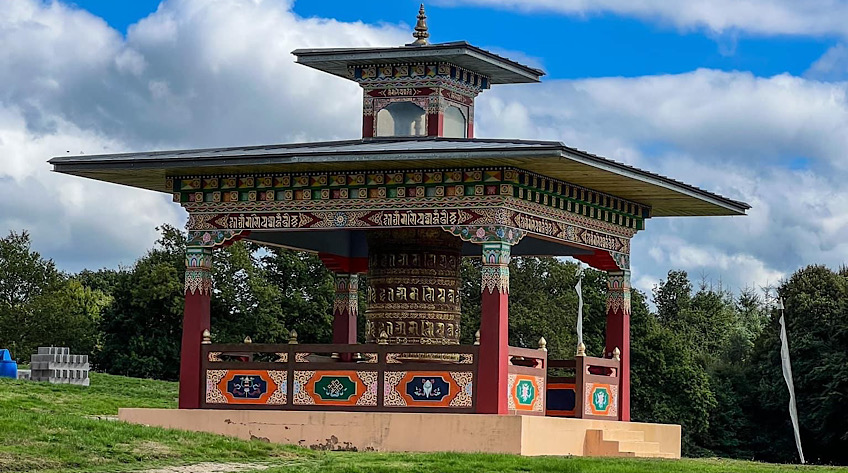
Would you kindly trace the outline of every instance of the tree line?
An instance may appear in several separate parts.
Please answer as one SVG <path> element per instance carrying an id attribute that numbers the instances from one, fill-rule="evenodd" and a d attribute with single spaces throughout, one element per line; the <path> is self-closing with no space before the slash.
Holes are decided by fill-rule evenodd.
<path id="1" fill-rule="evenodd" d="M 823 266 L 807 266 L 768 292 L 746 288 L 735 292 L 701 281 L 695 285 L 684 271 L 670 271 L 649 295 L 633 289 L 631 296 L 632 416 L 634 421 L 682 424 L 684 454 L 690 456 L 717 456 L 783 462 L 798 461 L 787 409 L 788 397 L 780 366 L 778 317 L 768 296 L 784 298 L 802 438 L 807 458 L 815 463 L 848 463 L 848 268 L 835 271 Z M 185 237 L 179 230 L 165 225 L 155 246 L 130 267 L 65 274 L 32 248 L 28 233 L 11 233 L 0 241 L 0 348 L 10 348 L 17 360 L 25 362 L 39 345 L 70 346 L 73 353 L 90 354 L 95 369 L 114 374 L 172 380 L 178 377 L 183 295 Z M 247 336 L 260 343 L 286 343 L 289 331 L 295 328 L 302 343 L 331 341 L 332 275 L 314 255 L 240 242 L 215 253 L 211 310 L 213 339 L 218 342 L 239 342 Z M 535 348 L 542 335 L 548 340 L 549 358 L 572 358 L 576 348 L 577 264 L 553 258 L 517 257 L 511 262 L 509 344 Z M 588 270 L 583 274 L 584 340 L 589 355 L 602 356 L 606 313 L 606 273 Z M 480 319 L 480 261 L 467 257 L 462 265 L 462 343 L 471 344 Z M 360 334 L 364 328 L 364 316 L 360 316 Z M 361 314 L 365 307 L 361 293 Z"/>

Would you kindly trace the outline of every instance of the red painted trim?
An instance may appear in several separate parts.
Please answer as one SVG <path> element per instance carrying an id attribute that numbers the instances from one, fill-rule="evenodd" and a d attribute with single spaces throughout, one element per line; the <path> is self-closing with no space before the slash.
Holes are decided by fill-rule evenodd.
<path id="1" fill-rule="evenodd" d="M 442 113 L 432 113 L 427 115 L 427 135 L 433 137 L 443 137 L 443 122 L 444 118 Z"/>
<path id="2" fill-rule="evenodd" d="M 573 256 L 578 260 L 587 264 L 591 267 L 603 271 L 619 271 L 621 270 L 608 251 L 604 250 L 594 250 L 594 253 L 589 255 L 579 255 Z"/>
<path id="3" fill-rule="evenodd" d="M 333 272 L 353 274 L 367 273 L 368 265 L 368 257 L 348 257 L 327 253 L 319 253 L 318 256 L 327 268 Z"/>
<path id="4" fill-rule="evenodd" d="M 477 413 L 508 415 L 508 331 L 508 295 L 497 291 L 489 292 L 484 290 L 482 294 L 481 309 L 480 346 L 479 355 L 477 397 Z"/>
<path id="5" fill-rule="evenodd" d="M 363 138 L 369 138 L 374 136 L 374 114 L 370 115 L 363 115 L 363 123 L 362 134 Z"/>
<path id="6" fill-rule="evenodd" d="M 334 311 L 332 328 L 333 330 L 332 343 L 337 344 L 355 344 L 357 341 L 357 314 L 349 314 L 345 311 L 341 313 Z"/>
<path id="7" fill-rule="evenodd" d="M 180 409 L 195 409 L 200 407 L 201 397 L 204 393 L 204 381 L 201 375 L 201 366 L 202 356 L 201 351 L 202 331 L 210 329 L 210 294 L 201 294 L 199 290 L 195 294 L 185 293 L 185 304 L 180 359 L 180 376 L 178 405 Z"/>

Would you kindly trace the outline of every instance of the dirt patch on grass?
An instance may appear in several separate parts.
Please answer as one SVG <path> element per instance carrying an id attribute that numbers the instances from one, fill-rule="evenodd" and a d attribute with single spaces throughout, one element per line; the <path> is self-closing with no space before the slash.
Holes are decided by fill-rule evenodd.
<path id="1" fill-rule="evenodd" d="M 222 463 L 207 462 L 190 465 L 176 466 L 150 470 L 144 470 L 140 473 L 234 473 L 269 469 L 269 465 L 257 464 L 233 463 Z"/>
<path id="2" fill-rule="evenodd" d="M 167 445 L 158 442 L 150 441 L 145 441 L 135 446 L 132 450 L 132 454 L 145 458 L 166 458 L 173 455 L 173 450 Z"/>
<path id="3" fill-rule="evenodd" d="M 21 454 L 0 451 L 0 471 L 5 472 L 26 472 L 52 468 L 58 465 L 56 462 Z"/>

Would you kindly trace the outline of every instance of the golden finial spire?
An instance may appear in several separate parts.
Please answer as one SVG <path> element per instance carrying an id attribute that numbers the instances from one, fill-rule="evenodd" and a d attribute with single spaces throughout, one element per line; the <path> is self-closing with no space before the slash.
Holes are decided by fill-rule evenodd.
<path id="1" fill-rule="evenodd" d="M 578 346 L 576 356 L 586 356 L 586 345 L 581 342 Z"/>
<path id="2" fill-rule="evenodd" d="M 208 329 L 204 329 L 202 333 L 202 344 L 211 344 L 211 334 L 209 330 Z"/>
<path id="3" fill-rule="evenodd" d="M 428 37 L 429 39 L 429 34 L 426 19 L 427 17 L 425 11 L 424 5 L 422 2 L 417 17 L 417 23 L 414 29 L 413 36 L 417 39 L 413 42 L 407 45 L 412 46 L 420 46 L 429 44 Z"/>

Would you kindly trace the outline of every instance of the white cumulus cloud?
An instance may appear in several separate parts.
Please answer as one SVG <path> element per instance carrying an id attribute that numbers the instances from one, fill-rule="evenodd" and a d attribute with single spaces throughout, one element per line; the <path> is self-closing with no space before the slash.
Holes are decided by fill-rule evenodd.
<path id="1" fill-rule="evenodd" d="M 683 29 L 705 28 L 718 33 L 738 30 L 765 35 L 785 34 L 796 35 L 835 35 L 848 36 L 848 2 L 837 0 L 682 0 L 675 1 L 662 0 L 440 0 L 439 4 L 454 5 L 475 5 L 527 11 L 545 11 L 580 16 L 608 13 L 666 22 Z"/>
<path id="2" fill-rule="evenodd" d="M 165 0 L 154 14 L 131 26 L 125 38 L 94 15 L 58 2 L 17 0 L 0 4 L 0 181 L 9 196 L 0 202 L 0 231 L 29 229 L 39 250 L 69 270 L 129 263 L 149 248 L 156 236 L 154 226 L 166 222 L 182 226 L 185 214 L 164 195 L 50 173 L 46 160 L 53 156 L 188 147 L 205 147 L 353 138 L 359 137 L 361 93 L 355 84 L 295 64 L 290 51 L 303 47 L 399 45 L 409 41 L 407 28 L 294 16 L 289 2 L 266 0 Z M 814 77 L 777 76 L 763 79 L 744 72 L 723 72 L 705 69 L 683 74 L 625 78 L 550 80 L 538 85 L 498 86 L 480 96 L 476 113 L 478 136 L 560 140 L 572 146 L 655 171 L 753 204 L 748 217 L 652 219 L 633 242 L 634 282 L 646 291 L 671 268 L 712 276 L 731 287 L 769 283 L 810 262 L 836 266 L 848 259 L 848 197 L 841 186 L 848 176 L 848 108 L 845 82 L 820 82 Z M 632 10 L 639 16 L 657 16 L 684 26 L 703 25 L 712 29 L 741 28 L 753 17 L 734 2 L 686 3 L 677 14 L 658 1 L 585 3 L 567 0 L 535 6 L 577 12 Z M 837 2 L 828 15 L 821 15 L 822 2 L 756 2 L 763 31 L 839 32 Z"/>

